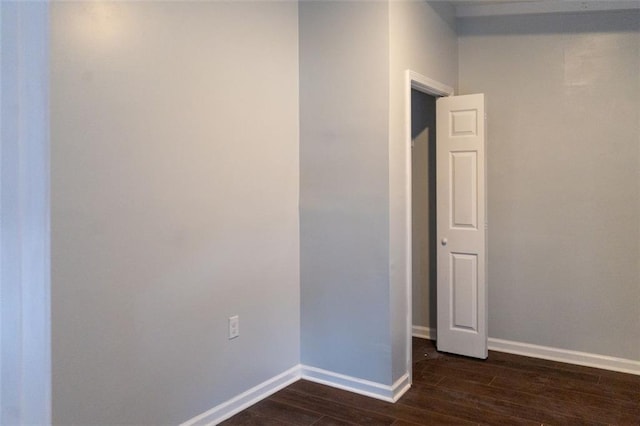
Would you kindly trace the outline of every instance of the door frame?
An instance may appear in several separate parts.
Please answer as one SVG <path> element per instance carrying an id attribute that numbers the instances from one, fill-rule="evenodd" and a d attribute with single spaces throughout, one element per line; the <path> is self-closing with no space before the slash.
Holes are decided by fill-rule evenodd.
<path id="1" fill-rule="evenodd" d="M 0 255 L 0 310 L 0 346 L 3 355 L 0 361 L 0 373 L 2 385 L 0 392 L 0 423 L 23 424 L 51 424 L 51 328 L 50 187 L 49 82 L 50 17 L 48 1 L 36 2 L 0 2 L 0 52 L 2 59 L 0 66 L 0 81 L 4 90 L 0 90 L 0 126 L 2 137 L 0 153 Z"/>
<path id="2" fill-rule="evenodd" d="M 413 318 L 412 308 L 413 304 L 412 285 L 412 231 L 412 154 L 411 115 L 412 111 L 411 104 L 411 90 L 415 89 L 423 93 L 438 97 L 453 96 L 455 93 L 453 88 L 449 86 L 411 70 L 407 69 L 405 73 L 405 183 L 405 250 L 406 254 L 405 263 L 405 268 L 407 303 L 407 340 L 406 344 L 407 362 L 407 367 L 410 383 L 412 383 L 412 352 Z"/>

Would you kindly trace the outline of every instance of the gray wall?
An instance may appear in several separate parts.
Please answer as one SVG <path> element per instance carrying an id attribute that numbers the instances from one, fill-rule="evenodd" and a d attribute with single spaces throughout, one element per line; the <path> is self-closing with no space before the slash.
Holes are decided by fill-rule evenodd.
<path id="1" fill-rule="evenodd" d="M 389 321 L 388 249 L 388 68 L 389 64 L 388 9 L 386 2 L 301 2 L 299 6 L 300 44 L 300 184 L 301 292 L 301 356 L 303 364 L 390 385 L 391 377 L 390 367 L 391 355 Z"/>
<path id="2" fill-rule="evenodd" d="M 489 336 L 498 338 L 638 360 L 640 354 L 640 14 L 627 11 L 614 13 L 546 16 L 472 18 L 460 20 L 460 93 L 485 92 L 488 104 Z"/>
<path id="3" fill-rule="evenodd" d="M 407 258 L 410 254 L 407 249 L 406 174 L 407 170 L 405 122 L 405 71 L 409 69 L 453 88 L 457 87 L 458 65 L 457 37 L 455 23 L 455 9 L 448 3 L 435 1 L 431 2 L 417 1 L 390 1 L 389 7 L 390 58 L 389 63 L 389 202 L 389 254 L 391 325 L 393 356 L 393 377 L 395 381 L 410 368 L 409 361 L 410 353 L 407 346 L 409 303 L 407 291 Z"/>
<path id="4" fill-rule="evenodd" d="M 56 3 L 52 5 L 52 212 L 53 406 L 55 423 L 178 423 L 202 412 L 299 363 L 390 385 L 407 371 L 407 326 L 405 172 L 405 69 L 410 69 L 456 88 L 463 93 L 486 92 L 489 106 L 490 336 L 629 358 L 640 359 L 640 119 L 638 14 L 572 15 L 464 19 L 459 54 L 453 7 L 439 2 L 301 2 L 294 2 Z M 227 341 L 227 316 L 240 314 L 241 337 Z"/>
<path id="5" fill-rule="evenodd" d="M 390 385 L 408 371 L 407 329 L 408 297 L 406 284 L 405 133 L 405 69 L 411 69 L 451 86 L 457 86 L 457 43 L 453 6 L 439 2 L 394 1 L 390 2 L 306 2 L 300 3 L 301 229 L 301 323 L 302 361 L 306 364 Z"/>
<path id="6" fill-rule="evenodd" d="M 70 3 L 52 3 L 51 119 L 52 123 L 52 203 L 53 415 L 55 424 L 178 424 L 298 364 L 299 360 L 298 103 L 298 37 L 296 2 L 140 2 Z M 227 341 L 227 317 L 239 313 L 241 337 Z"/>

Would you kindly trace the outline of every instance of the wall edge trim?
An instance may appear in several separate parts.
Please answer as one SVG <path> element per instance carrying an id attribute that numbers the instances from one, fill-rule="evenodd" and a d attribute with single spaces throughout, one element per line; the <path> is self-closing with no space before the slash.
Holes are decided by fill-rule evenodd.
<path id="1" fill-rule="evenodd" d="M 299 364 L 269 379 L 240 394 L 235 396 L 200 414 L 180 424 L 180 426 L 214 426 L 297 381 L 303 379 L 389 402 L 395 402 L 411 387 L 410 374 L 406 373 L 392 385 L 387 385 L 334 372 L 314 367 Z"/>
<path id="2" fill-rule="evenodd" d="M 380 383 L 354 377 L 310 366 L 301 365 L 301 378 L 307 380 L 340 389 L 389 402 L 395 402 L 410 388 L 410 376 L 407 372 L 392 385 L 385 385 Z"/>
<path id="3" fill-rule="evenodd" d="M 525 343 L 493 338 L 489 338 L 488 341 L 490 350 L 537 358 L 602 369 L 606 370 L 615 371 L 637 375 L 640 375 L 640 361 L 633 360 L 603 355 L 557 348 Z"/>
<path id="4" fill-rule="evenodd" d="M 300 379 L 300 365 L 297 365 L 285 371 L 222 403 L 180 424 L 180 426 L 212 426 L 218 424 L 254 404 L 266 398 L 276 392 Z"/>
<path id="5" fill-rule="evenodd" d="M 411 387 L 412 382 L 410 373 L 406 373 L 396 381 L 392 387 L 393 397 L 392 395 L 392 400 L 394 403 L 398 401 Z"/>
<path id="6" fill-rule="evenodd" d="M 436 331 L 434 328 L 415 325 L 413 325 L 412 328 L 412 336 L 414 337 L 426 339 L 431 340 L 435 340 L 436 335 Z"/>
<path id="7" fill-rule="evenodd" d="M 488 346 L 489 350 L 495 351 L 566 363 L 637 375 L 640 375 L 640 361 L 604 355 L 551 347 L 490 337 L 488 340 Z M 436 336 L 436 330 L 432 328 L 422 326 L 412 325 L 412 337 L 434 340 Z"/>

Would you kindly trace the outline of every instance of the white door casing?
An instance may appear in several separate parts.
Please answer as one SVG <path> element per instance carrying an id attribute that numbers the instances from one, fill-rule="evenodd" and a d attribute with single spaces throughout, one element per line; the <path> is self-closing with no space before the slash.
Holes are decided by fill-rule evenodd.
<path id="1" fill-rule="evenodd" d="M 0 268 L 0 424 L 51 425 L 51 361 L 50 262 L 49 77 L 50 18 L 48 2 L 0 2 Z"/>
<path id="2" fill-rule="evenodd" d="M 454 353 L 483 359 L 487 357 L 487 331 L 486 204 L 485 107 L 483 94 L 441 97 L 436 101 L 437 167 L 437 237 L 438 241 L 437 264 L 437 347 L 439 351 Z"/>

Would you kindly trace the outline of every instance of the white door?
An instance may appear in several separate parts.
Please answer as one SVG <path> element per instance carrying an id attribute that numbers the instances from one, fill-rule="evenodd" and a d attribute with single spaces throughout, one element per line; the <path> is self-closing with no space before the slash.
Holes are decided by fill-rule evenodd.
<path id="1" fill-rule="evenodd" d="M 439 98 L 436 105 L 437 165 L 437 236 L 438 240 L 437 263 L 437 348 L 441 351 L 481 358 L 487 357 L 486 216 L 485 183 L 485 110 L 483 94 Z"/>

